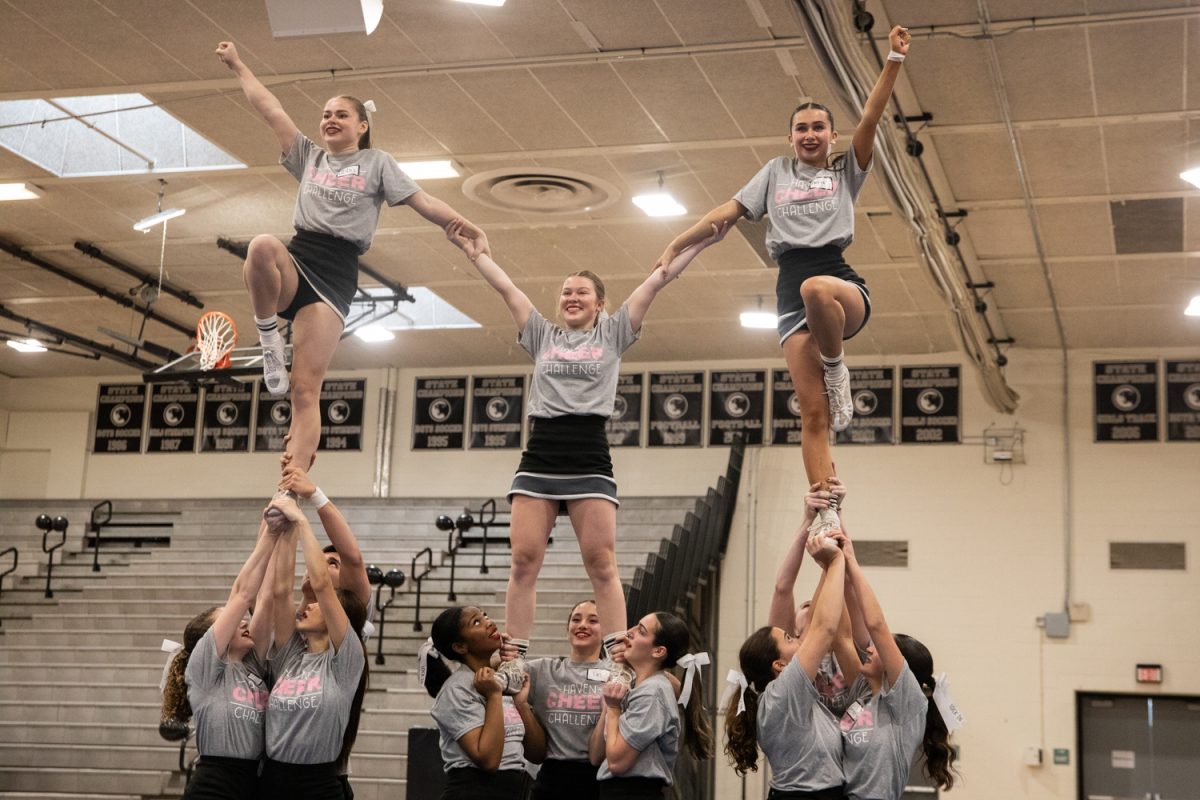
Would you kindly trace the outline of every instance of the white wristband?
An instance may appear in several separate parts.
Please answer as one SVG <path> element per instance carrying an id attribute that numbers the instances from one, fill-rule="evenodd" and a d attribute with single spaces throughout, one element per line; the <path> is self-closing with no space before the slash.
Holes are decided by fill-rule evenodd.
<path id="1" fill-rule="evenodd" d="M 888 61 L 901 62 L 905 61 L 906 55 L 895 51 L 891 51 L 887 58 Z"/>
<path id="2" fill-rule="evenodd" d="M 316 509 L 319 509 L 330 502 L 329 498 L 324 493 L 319 487 L 315 487 L 310 499 Z"/>

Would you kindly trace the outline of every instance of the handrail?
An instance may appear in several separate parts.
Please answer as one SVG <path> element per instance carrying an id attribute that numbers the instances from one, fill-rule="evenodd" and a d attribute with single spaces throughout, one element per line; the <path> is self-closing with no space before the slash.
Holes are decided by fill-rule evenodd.
<path id="1" fill-rule="evenodd" d="M 90 530 L 93 534 L 92 546 L 93 550 L 93 562 L 92 571 L 98 573 L 101 569 L 99 560 L 101 529 L 112 521 L 113 507 L 111 499 L 99 502 L 92 509 L 90 520 Z M 107 505 L 104 520 L 97 520 L 98 513 Z"/>
<path id="2" fill-rule="evenodd" d="M 3 587 L 3 578 L 16 570 L 19 563 L 19 551 L 17 547 L 12 546 L 0 551 L 0 559 L 12 552 L 13 557 L 13 562 L 11 567 L 0 573 L 0 595 L 2 595 Z M 0 627 L 4 621 L 0 617 Z"/>
<path id="3" fill-rule="evenodd" d="M 64 524 L 61 531 L 53 529 L 43 531 L 42 549 L 48 556 L 46 590 L 45 588 L 44 598 L 53 598 L 53 592 L 51 587 L 53 560 L 53 553 L 65 545 L 67 525 Z M 47 548 L 47 538 L 51 532 L 60 532 L 62 537 L 60 542 L 51 547 Z"/>
<path id="4" fill-rule="evenodd" d="M 386 663 L 383 651 L 385 624 L 385 611 L 392 606 L 396 599 L 395 594 L 396 586 L 390 586 L 390 594 L 389 599 L 385 604 L 380 605 L 381 594 L 384 584 L 380 583 L 377 588 L 376 601 L 376 606 L 379 619 L 379 625 L 377 635 L 377 651 L 375 661 L 376 665 L 382 665 Z M 418 617 L 419 615 L 419 600 L 418 602 Z"/>
<path id="5" fill-rule="evenodd" d="M 486 562 L 488 541 L 489 527 L 495 523 L 496 511 L 496 502 L 493 497 L 482 503 L 479 510 L 480 518 L 479 524 L 483 532 L 483 536 L 480 571 L 481 574 L 487 574 L 489 570 Z M 484 511 L 490 511 L 490 519 L 483 519 Z"/>
<path id="6" fill-rule="evenodd" d="M 415 554 L 411 562 L 410 573 L 416 585 L 415 617 L 413 627 L 413 631 L 422 631 L 423 627 L 420 618 L 421 607 L 422 585 L 423 578 L 433 569 L 433 551 L 429 546 Z M 423 555 L 427 556 L 427 564 L 425 570 L 419 574 L 416 572 L 417 561 Z"/>
<path id="7" fill-rule="evenodd" d="M 456 575 L 456 562 L 457 552 L 461 544 L 461 529 L 457 527 L 448 531 L 447 552 L 450 557 L 450 579 L 447 600 L 453 602 L 457 600 L 456 592 L 454 588 Z"/>

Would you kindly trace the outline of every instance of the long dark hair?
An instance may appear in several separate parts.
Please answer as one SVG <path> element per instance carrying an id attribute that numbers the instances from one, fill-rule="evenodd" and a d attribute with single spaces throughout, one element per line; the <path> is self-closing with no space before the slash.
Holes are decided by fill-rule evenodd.
<path id="1" fill-rule="evenodd" d="M 369 660 L 365 645 L 362 640 L 362 635 L 367 619 L 367 607 L 354 593 L 344 589 L 336 589 L 337 595 L 355 636 L 355 641 L 346 645 L 362 647 L 364 657 L 363 668 L 353 701 L 344 734 L 342 747 L 337 760 L 340 768 L 345 766 L 356 739 L 365 692 L 369 681 Z"/>
<path id="2" fill-rule="evenodd" d="M 700 673 L 697 669 L 693 681 L 693 699 L 688 702 L 683 716 L 685 739 L 689 750 L 696 760 L 705 760 L 711 758 L 713 753 L 713 741 L 712 730 L 703 706 L 703 687 Z M 654 638 L 654 645 L 665 647 L 667 652 L 663 662 L 663 668 L 673 667 L 688 651 L 690 638 L 687 626 L 678 616 L 665 612 L 655 612 L 658 628 Z"/>
<path id="3" fill-rule="evenodd" d="M 431 638 L 437 652 L 441 654 L 441 659 L 431 653 L 426 656 L 426 672 L 425 687 L 430 696 L 436 697 L 447 679 L 451 676 L 451 671 L 442 658 L 462 663 L 464 657 L 453 649 L 453 645 L 462 641 L 460 629 L 465 607 L 455 607 L 444 609 L 433 622 L 431 629 Z"/>
<path id="4" fill-rule="evenodd" d="M 163 693 L 161 716 L 162 720 L 176 720 L 186 723 L 192 716 L 192 710 L 188 701 L 186 679 L 185 675 L 192 651 L 215 621 L 220 606 L 213 606 L 202 612 L 189 621 L 185 628 L 183 647 L 173 658 L 169 668 Z"/>
<path id="5" fill-rule="evenodd" d="M 793 123 L 795 115 L 802 110 L 813 109 L 825 112 L 828 118 L 831 132 L 835 129 L 834 118 L 831 110 L 826 106 L 820 103 L 813 101 L 807 101 L 797 106 L 793 111 L 789 117 L 789 134 Z M 832 158 L 827 164 L 827 168 L 833 170 L 840 170 L 845 168 L 846 153 L 840 153 Z"/>
<path id="6" fill-rule="evenodd" d="M 359 137 L 358 146 L 359 150 L 369 149 L 371 146 L 371 121 L 364 103 L 356 97 L 348 95 L 341 95 L 337 98 L 346 100 L 352 104 L 360 121 L 365 121 L 367 124 L 367 130 Z"/>
<path id="7" fill-rule="evenodd" d="M 758 754 L 757 737 L 757 713 L 761 694 L 775 677 L 773 666 L 780 654 L 770 626 L 766 626 L 757 630 L 746 639 L 739 652 L 739 665 L 748 683 L 745 693 L 745 711 L 739 715 L 736 702 L 731 702 L 727 710 L 725 723 L 727 740 L 724 750 L 737 775 L 743 776 L 748 772 L 757 771 Z"/>
<path id="8" fill-rule="evenodd" d="M 925 774 L 943 790 L 951 790 L 955 781 L 954 762 L 957 756 L 949 741 L 949 731 L 932 696 L 936 683 L 933 673 L 933 660 L 930 652 L 919 640 L 904 634 L 895 634 L 894 639 L 910 669 L 929 701 L 926 716 L 926 723 L 922 746 Z"/>

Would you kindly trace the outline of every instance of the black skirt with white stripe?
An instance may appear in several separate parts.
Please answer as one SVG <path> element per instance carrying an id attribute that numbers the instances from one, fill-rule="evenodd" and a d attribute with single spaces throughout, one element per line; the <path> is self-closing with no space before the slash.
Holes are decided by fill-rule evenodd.
<path id="1" fill-rule="evenodd" d="M 598 415 L 567 415 L 547 418 L 532 417 L 528 446 L 524 451 L 508 495 L 510 503 L 514 494 L 559 501 L 559 514 L 565 514 L 567 500 L 591 498 L 606 499 L 619 506 L 605 426 L 608 418 Z"/>

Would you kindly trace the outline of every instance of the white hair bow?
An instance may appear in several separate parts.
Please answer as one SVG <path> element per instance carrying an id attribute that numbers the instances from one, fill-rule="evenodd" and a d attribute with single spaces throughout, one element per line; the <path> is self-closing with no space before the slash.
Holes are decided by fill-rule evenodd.
<path id="1" fill-rule="evenodd" d="M 745 693 L 748 686 L 748 682 L 744 674 L 737 670 L 731 668 L 726 675 L 726 686 L 719 703 L 718 708 L 725 708 L 731 700 L 734 692 L 738 692 L 739 696 L 738 701 L 737 714 L 739 715 L 745 712 Z"/>
<path id="2" fill-rule="evenodd" d="M 933 699 L 946 725 L 948 732 L 952 732 L 963 727 L 965 723 L 965 718 L 954 702 L 949 692 L 949 680 L 944 672 L 937 677 L 935 687 L 932 694 Z"/>
<path id="3" fill-rule="evenodd" d="M 442 655 L 433 645 L 433 638 L 432 636 L 425 639 L 416 651 L 416 685 L 425 688 L 425 680 L 426 676 L 430 670 L 426 656 L 432 656 L 439 659 Z"/>
<path id="4" fill-rule="evenodd" d="M 694 676 L 702 666 L 710 664 L 710 656 L 706 653 L 702 652 L 694 654 L 687 654 L 677 660 L 677 664 L 686 670 L 684 682 L 679 700 L 679 704 L 686 708 L 688 704 L 692 690 Z"/>
<path id="5" fill-rule="evenodd" d="M 168 654 L 162 673 L 159 685 L 160 693 L 164 692 L 169 672 L 176 654 L 183 650 L 183 645 L 168 639 L 164 639 L 161 646 L 161 650 Z"/>
<path id="6" fill-rule="evenodd" d="M 377 110 L 376 105 L 373 100 L 368 99 L 362 103 L 364 107 L 368 112 L 375 113 Z"/>

